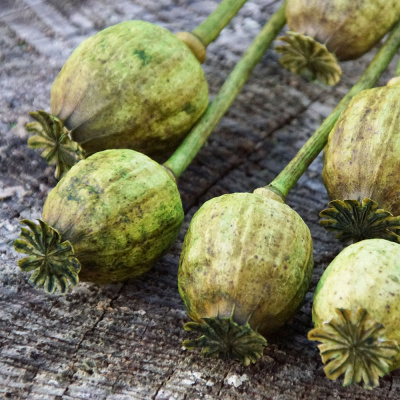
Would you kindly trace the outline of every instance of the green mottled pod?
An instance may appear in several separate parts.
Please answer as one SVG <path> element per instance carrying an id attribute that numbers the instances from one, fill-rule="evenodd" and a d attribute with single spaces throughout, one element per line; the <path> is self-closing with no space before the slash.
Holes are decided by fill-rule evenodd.
<path id="1" fill-rule="evenodd" d="M 238 193 L 221 196 L 208 201 L 194 215 L 184 241 L 180 261 L 178 277 L 179 291 L 186 307 L 187 313 L 194 322 L 186 324 L 185 329 L 197 331 L 202 334 L 201 338 L 183 342 L 187 348 L 202 347 L 204 355 L 225 357 L 238 359 L 246 365 L 257 360 L 262 354 L 266 341 L 263 336 L 276 330 L 291 318 L 302 302 L 310 282 L 313 264 L 312 253 L 312 239 L 308 228 L 299 215 L 284 203 L 268 198 L 263 189 L 258 189 L 254 194 Z"/>
<path id="2" fill-rule="evenodd" d="M 342 61 L 357 59 L 370 50 L 388 31 L 391 27 L 400 17 L 400 2 L 395 0 L 287 0 L 286 13 L 287 23 L 292 33 L 281 39 L 287 42 L 289 46 L 281 46 L 277 49 L 284 54 L 281 60 L 282 65 L 295 73 L 306 73 L 329 84 L 335 84 L 340 80 L 341 71 L 335 59 Z"/>
<path id="3" fill-rule="evenodd" d="M 349 246 L 336 257 L 323 274 L 315 292 L 312 312 L 315 329 L 309 332 L 309 339 L 323 342 L 319 347 L 323 362 L 326 363 L 325 372 L 328 378 L 335 379 L 345 373 L 344 385 L 363 381 L 365 387 L 370 389 L 379 385 L 379 378 L 400 366 L 400 355 L 398 343 L 400 343 L 400 245 L 381 239 L 369 239 Z"/>
<path id="4" fill-rule="evenodd" d="M 396 241 L 400 239 L 396 232 L 400 227 L 400 176 L 398 172 L 400 167 L 400 87 L 388 86 L 363 91 L 354 98 L 343 112 L 330 133 L 324 152 L 323 181 L 331 201 L 330 208 L 321 212 L 321 216 L 327 218 L 321 221 L 327 229 L 338 232 L 338 238 L 345 241 L 379 237 Z"/>
<path id="5" fill-rule="evenodd" d="M 151 268 L 155 261 L 169 249 L 176 239 L 183 220 L 183 211 L 180 197 L 175 181 L 163 167 L 143 154 L 130 150 L 107 150 L 95 154 L 75 165 L 49 194 L 45 203 L 39 227 L 31 221 L 23 221 L 31 229 L 22 228 L 21 239 L 17 239 L 14 245 L 17 251 L 30 255 L 19 261 L 19 266 L 25 271 L 36 270 L 29 280 L 38 286 L 44 285 L 47 291 L 54 292 L 58 287 L 64 293 L 68 287 L 68 279 L 72 285 L 77 282 L 77 273 L 81 281 L 89 281 L 101 284 L 120 281 L 139 276 Z"/>
<path id="6" fill-rule="evenodd" d="M 87 155 L 110 148 L 129 148 L 146 154 L 158 160 L 164 160 L 176 148 L 205 110 L 208 104 L 208 86 L 200 63 L 187 45 L 175 35 L 163 28 L 154 24 L 138 20 L 123 22 L 105 29 L 83 41 L 73 52 L 64 65 L 51 87 L 51 116 L 43 111 L 31 114 L 38 121 L 27 125 L 28 130 L 37 133 L 28 142 L 31 147 L 45 147 L 44 156 L 49 160 L 56 160 L 59 167 L 56 174 L 60 175 L 66 171 L 74 161 L 68 152 L 76 152 L 75 148 L 71 149 L 70 143 L 65 143 L 68 132 L 72 140 L 78 143 Z"/>

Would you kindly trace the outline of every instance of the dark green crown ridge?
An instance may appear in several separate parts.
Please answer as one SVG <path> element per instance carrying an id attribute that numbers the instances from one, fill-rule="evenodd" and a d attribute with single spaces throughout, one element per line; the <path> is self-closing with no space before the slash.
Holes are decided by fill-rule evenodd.
<path id="1" fill-rule="evenodd" d="M 24 272 L 34 271 L 29 280 L 30 283 L 37 287 L 43 287 L 46 292 L 52 294 L 58 289 L 62 294 L 67 293 L 69 286 L 75 286 L 79 281 L 78 274 L 81 268 L 80 263 L 74 255 L 73 247 L 69 241 L 63 241 L 59 232 L 45 223 L 44 221 L 40 220 L 38 225 L 29 220 L 25 219 L 20 221 L 30 229 L 22 227 L 20 237 L 14 241 L 14 247 L 17 252 L 28 254 L 28 256 L 18 261 L 18 265 Z"/>
<path id="2" fill-rule="evenodd" d="M 394 217 L 391 213 L 379 208 L 379 204 L 365 197 L 361 202 L 354 200 L 336 200 L 332 201 L 328 204 L 330 208 L 321 211 L 319 215 L 323 219 L 319 222 L 329 231 L 338 232 L 336 236 L 340 241 L 345 242 L 351 241 L 355 242 L 367 239 L 380 238 L 400 243 L 400 237 L 396 232 L 400 227 L 400 216 Z"/>
<path id="3" fill-rule="evenodd" d="M 390 372 L 390 367 L 395 356 L 400 351 L 396 340 L 387 340 L 384 326 L 372 319 L 365 309 L 360 308 L 357 312 L 343 309 L 335 309 L 336 314 L 329 322 L 325 322 L 322 327 L 311 330 L 307 336 L 310 340 L 323 342 L 318 346 L 323 363 L 327 364 L 324 369 L 326 376 L 330 379 L 334 380 L 345 373 L 343 386 L 363 381 L 365 389 L 370 389 L 379 386 L 379 378 Z"/>
<path id="4" fill-rule="evenodd" d="M 185 324 L 184 329 L 187 331 L 193 331 L 198 333 L 203 336 L 196 339 L 183 341 L 183 346 L 189 349 L 201 348 L 203 356 L 216 357 L 220 356 L 221 358 L 238 360 L 247 366 L 251 363 L 255 363 L 263 354 L 263 350 L 267 343 L 266 339 L 252 329 L 248 322 L 244 325 L 239 325 L 233 321 L 232 317 L 226 318 L 203 318 L 203 323 L 190 322 Z"/>
<path id="5" fill-rule="evenodd" d="M 84 158 L 84 151 L 78 143 L 71 140 L 68 134 L 68 130 L 60 119 L 42 110 L 35 112 L 30 112 L 30 115 L 37 121 L 26 124 L 27 131 L 36 134 L 28 139 L 28 146 L 33 149 L 42 148 L 44 149 L 41 155 L 49 164 L 54 163 L 56 164 L 55 178 L 59 179 L 80 159 Z"/>
<path id="6" fill-rule="evenodd" d="M 318 42 L 311 37 L 295 32 L 289 31 L 286 36 L 279 37 L 278 39 L 287 43 L 286 45 L 275 46 L 275 52 L 283 54 L 279 61 L 282 66 L 295 74 L 304 75 L 313 80 L 318 80 L 328 85 L 336 85 L 340 80 L 342 72 L 334 55 L 322 44 Z"/>

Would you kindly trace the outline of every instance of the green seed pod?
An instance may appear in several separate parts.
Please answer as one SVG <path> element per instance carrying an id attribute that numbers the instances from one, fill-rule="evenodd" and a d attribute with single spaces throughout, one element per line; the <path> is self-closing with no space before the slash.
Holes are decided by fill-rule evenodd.
<path id="1" fill-rule="evenodd" d="M 345 373 L 344 386 L 363 381 L 366 388 L 370 389 L 379 385 L 379 378 L 400 366 L 400 355 L 398 343 L 400 343 L 400 245 L 380 239 L 369 239 L 349 246 L 336 257 L 323 274 L 315 292 L 312 312 L 315 329 L 309 332 L 309 339 L 323 342 L 319 347 L 323 363 L 327 363 L 324 371 L 329 379 L 335 379 Z"/>
<path id="2" fill-rule="evenodd" d="M 45 147 L 43 155 L 49 161 L 56 161 L 59 177 L 73 165 L 77 153 L 81 155 L 83 150 L 87 155 L 110 148 L 131 148 L 158 160 L 165 160 L 180 143 L 208 106 L 208 88 L 200 62 L 185 43 L 166 29 L 150 23 L 137 20 L 123 22 L 105 29 L 83 41 L 70 56 L 53 83 L 51 91 L 51 116 L 41 110 L 31 115 L 38 121 L 27 125 L 27 130 L 37 134 L 28 140 L 29 147 Z M 72 145 L 68 139 L 68 134 L 76 143 Z"/>
<path id="3" fill-rule="evenodd" d="M 365 90 L 356 96 L 342 113 L 336 124 L 330 133 L 324 153 L 323 181 L 330 197 L 329 209 L 323 211 L 319 214 L 325 219 L 320 222 L 329 230 L 338 232 L 337 237 L 343 241 L 355 241 L 378 237 L 396 241 L 400 240 L 396 232 L 400 227 L 400 177 L 398 173 L 400 166 L 400 141 L 399 137 L 400 115 L 400 87 L 393 86 Z"/>
<path id="4" fill-rule="evenodd" d="M 30 255 L 17 263 L 21 269 L 27 271 L 35 270 L 30 279 L 33 284 L 44 287 L 50 294 L 59 288 L 62 293 L 68 290 L 68 280 L 72 286 L 78 282 L 78 271 L 80 280 L 95 282 L 101 284 L 120 281 L 139 276 L 151 268 L 157 259 L 166 252 L 175 241 L 183 220 L 183 212 L 180 196 L 175 182 L 169 173 L 160 165 L 143 154 L 130 150 L 108 150 L 97 153 L 75 165 L 50 193 L 45 203 L 39 227 L 31 221 L 23 221 L 30 229 L 22 228 L 21 239 L 17 239 L 14 244 L 15 250 Z"/>
<path id="5" fill-rule="evenodd" d="M 400 17 L 400 2 L 396 0 L 332 0 L 328 2 L 324 0 L 287 0 L 286 13 L 287 23 L 292 32 L 280 39 L 287 42 L 287 46 L 278 46 L 277 51 L 283 54 L 280 62 L 284 67 L 297 74 L 306 74 L 327 84 L 334 85 L 340 80 L 341 70 L 336 60 L 344 61 L 358 58 L 370 50 L 388 31 L 391 27 Z"/>
<path id="6" fill-rule="evenodd" d="M 264 189 L 257 189 L 254 194 L 238 193 L 221 196 L 208 201 L 194 215 L 184 241 L 180 261 L 178 276 L 178 287 L 189 317 L 195 321 L 185 325 L 186 330 L 193 330 L 203 335 L 198 339 L 184 341 L 186 348 L 203 347 L 202 353 L 207 356 L 220 356 L 241 360 L 246 366 L 261 357 L 266 341 L 262 335 L 275 331 L 291 318 L 302 302 L 310 282 L 313 264 L 312 253 L 312 239 L 308 228 L 299 215 L 286 205 L 270 198 Z"/>

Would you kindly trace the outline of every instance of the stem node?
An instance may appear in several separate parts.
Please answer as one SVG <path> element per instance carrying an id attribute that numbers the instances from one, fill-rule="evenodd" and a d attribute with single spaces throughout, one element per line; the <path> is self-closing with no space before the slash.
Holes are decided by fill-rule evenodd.
<path id="1" fill-rule="evenodd" d="M 179 32 L 174 35 L 176 36 L 183 42 L 188 46 L 197 59 L 201 64 L 205 62 L 206 56 L 206 48 L 204 45 L 193 33 L 189 32 Z"/>

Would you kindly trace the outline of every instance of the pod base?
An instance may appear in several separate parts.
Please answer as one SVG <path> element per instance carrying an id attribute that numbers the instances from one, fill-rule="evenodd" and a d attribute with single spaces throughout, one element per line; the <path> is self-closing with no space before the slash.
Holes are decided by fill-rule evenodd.
<path id="1" fill-rule="evenodd" d="M 238 360 L 247 366 L 251 363 L 255 363 L 263 354 L 263 350 L 267 343 L 266 339 L 261 335 L 253 330 L 247 322 L 245 325 L 240 325 L 233 321 L 232 317 L 226 318 L 202 318 L 203 323 L 190 322 L 185 324 L 184 329 L 187 331 L 193 331 L 201 334 L 201 337 L 191 340 L 184 340 L 183 345 L 188 349 L 201 348 L 204 356 L 225 358 Z"/>
<path id="2" fill-rule="evenodd" d="M 320 222 L 327 230 L 337 232 L 336 237 L 343 242 L 356 242 L 367 239 L 380 238 L 400 243 L 400 236 L 396 233 L 400 226 L 400 216 L 395 217 L 391 213 L 379 208 L 378 203 L 365 197 L 361 202 L 357 200 L 336 200 L 332 201 L 328 204 L 330 208 L 321 211 L 319 215 L 323 218 Z"/>
<path id="3" fill-rule="evenodd" d="M 318 346 L 323 363 L 327 364 L 324 369 L 326 376 L 333 381 L 343 374 L 345 374 L 343 386 L 364 381 L 364 388 L 369 389 L 379 386 L 379 378 L 390 372 L 390 368 L 394 357 L 400 351 L 396 340 L 387 340 L 384 326 L 373 319 L 365 309 L 360 308 L 357 312 L 344 309 L 335 309 L 336 314 L 331 320 L 312 330 L 308 334 L 309 340 L 323 342 Z"/>
<path id="4" fill-rule="evenodd" d="M 278 40 L 286 42 L 286 45 L 275 46 L 275 52 L 283 54 L 279 61 L 282 66 L 295 74 L 305 75 L 313 80 L 318 80 L 328 85 L 336 85 L 340 80 L 342 72 L 334 55 L 327 49 L 325 45 L 318 42 L 311 37 L 295 32 L 289 31 L 286 36 L 279 37 Z"/>
<path id="5" fill-rule="evenodd" d="M 35 112 L 30 112 L 30 115 L 37 121 L 26 124 L 26 130 L 35 135 L 28 138 L 28 146 L 34 149 L 43 148 L 42 157 L 50 164 L 55 162 L 56 166 L 55 177 L 59 179 L 80 159 L 84 158 L 84 151 L 78 143 L 69 138 L 68 130 L 60 119 L 42 110 Z"/>
<path id="6" fill-rule="evenodd" d="M 73 247 L 69 241 L 63 241 L 60 233 L 55 229 L 51 227 L 43 221 L 38 219 L 39 225 L 29 220 L 25 219 L 20 221 L 30 229 L 22 227 L 20 237 L 14 241 L 14 247 L 17 252 L 28 254 L 28 256 L 18 261 L 18 265 L 24 272 L 34 271 L 29 280 L 32 285 L 38 287 L 43 287 L 46 292 L 51 294 L 58 290 L 64 295 L 68 290 L 69 286 L 75 286 L 79 281 L 78 274 L 81 268 L 80 262 L 74 255 Z"/>

